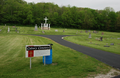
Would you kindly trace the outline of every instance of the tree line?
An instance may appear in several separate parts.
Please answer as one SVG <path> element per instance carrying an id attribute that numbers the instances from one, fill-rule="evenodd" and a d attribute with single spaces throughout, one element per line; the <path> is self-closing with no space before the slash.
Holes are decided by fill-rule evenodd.
<path id="1" fill-rule="evenodd" d="M 52 3 L 47 3 L 43 2 L 37 3 L 36 4 L 31 2 L 32 3 L 27 3 L 26 1 L 22 0 L 0 0 L 0 24 L 19 25 L 27 25 L 34 26 L 36 24 L 41 25 L 41 23 L 44 23 L 44 18 L 47 17 L 49 18 L 48 23 L 52 24 L 51 25 L 51 27 L 56 27 L 69 28 L 86 29 L 98 30 L 111 31 L 120 31 L 120 11 L 116 12 L 115 12 L 113 8 L 109 7 L 107 7 L 103 10 L 98 10 L 87 8 L 82 8 L 74 6 L 72 8 L 70 5 L 66 6 L 61 6 L 61 7 L 56 4 Z"/>

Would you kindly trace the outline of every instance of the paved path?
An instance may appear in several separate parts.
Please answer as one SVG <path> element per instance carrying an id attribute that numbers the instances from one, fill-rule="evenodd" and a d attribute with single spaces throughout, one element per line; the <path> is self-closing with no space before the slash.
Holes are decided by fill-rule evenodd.
<path id="1" fill-rule="evenodd" d="M 96 49 L 83 46 L 69 42 L 62 39 L 62 37 L 68 36 L 66 35 L 36 35 L 39 36 L 46 37 L 51 39 L 58 43 L 71 48 L 75 50 L 90 56 L 97 59 L 98 60 L 102 62 L 115 68 L 120 69 L 120 55 L 119 55 L 112 53 L 100 50 Z"/>

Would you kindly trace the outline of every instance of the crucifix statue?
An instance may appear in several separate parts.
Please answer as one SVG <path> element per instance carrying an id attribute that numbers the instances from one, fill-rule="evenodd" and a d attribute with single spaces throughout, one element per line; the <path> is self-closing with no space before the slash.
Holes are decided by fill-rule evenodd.
<path id="1" fill-rule="evenodd" d="M 46 24 L 48 19 L 47 18 L 46 16 L 44 19 L 45 20 L 45 24 Z"/>

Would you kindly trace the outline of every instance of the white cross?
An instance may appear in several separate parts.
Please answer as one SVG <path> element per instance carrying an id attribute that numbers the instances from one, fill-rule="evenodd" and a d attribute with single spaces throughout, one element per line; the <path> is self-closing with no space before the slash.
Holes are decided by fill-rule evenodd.
<path id="1" fill-rule="evenodd" d="M 45 20 L 45 24 L 46 24 L 48 19 L 47 18 L 46 16 L 44 19 Z"/>

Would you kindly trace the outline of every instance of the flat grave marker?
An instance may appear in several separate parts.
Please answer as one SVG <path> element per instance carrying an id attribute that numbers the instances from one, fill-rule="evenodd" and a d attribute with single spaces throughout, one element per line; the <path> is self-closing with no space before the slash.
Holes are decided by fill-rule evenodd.
<path id="1" fill-rule="evenodd" d="M 55 31 L 56 32 L 58 32 L 57 28 Z"/>
<path id="2" fill-rule="evenodd" d="M 110 47 L 108 44 L 108 42 L 105 46 L 104 44 L 104 47 Z"/>
<path id="3" fill-rule="evenodd" d="M 114 43 L 109 44 L 112 45 L 114 45 Z"/>
<path id="4" fill-rule="evenodd" d="M 46 32 L 42 31 L 43 34 Z"/>

